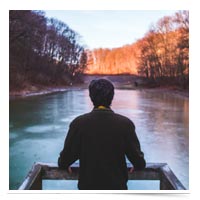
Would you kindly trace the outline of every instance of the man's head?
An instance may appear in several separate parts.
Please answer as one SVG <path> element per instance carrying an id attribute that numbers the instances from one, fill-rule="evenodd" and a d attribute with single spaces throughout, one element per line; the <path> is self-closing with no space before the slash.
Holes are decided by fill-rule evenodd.
<path id="1" fill-rule="evenodd" d="M 114 94 L 114 88 L 113 84 L 109 81 L 105 79 L 99 79 L 97 80 L 93 80 L 90 82 L 89 89 L 89 93 L 91 100 L 93 103 L 95 107 L 101 106 L 110 107 Z"/>

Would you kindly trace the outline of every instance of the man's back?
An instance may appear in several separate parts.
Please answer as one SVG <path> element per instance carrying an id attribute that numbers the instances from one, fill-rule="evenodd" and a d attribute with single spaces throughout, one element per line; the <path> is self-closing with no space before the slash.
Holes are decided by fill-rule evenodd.
<path id="1" fill-rule="evenodd" d="M 114 113 L 111 109 L 94 109 L 92 112 L 78 117 L 71 123 L 67 139 L 66 139 L 64 148 L 60 155 L 59 162 L 60 167 L 68 166 L 79 158 L 80 162 L 79 183 L 78 185 L 79 189 L 127 189 L 126 183 L 128 179 L 125 155 L 127 156 L 130 161 L 134 164 L 135 169 L 143 169 L 145 166 L 145 161 L 142 153 L 140 149 L 140 145 L 137 137 L 135 133 L 135 126 L 128 118 Z"/>

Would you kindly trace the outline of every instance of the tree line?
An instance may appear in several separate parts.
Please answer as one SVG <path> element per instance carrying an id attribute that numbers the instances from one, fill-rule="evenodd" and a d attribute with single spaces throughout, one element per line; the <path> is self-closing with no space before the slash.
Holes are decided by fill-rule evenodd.
<path id="1" fill-rule="evenodd" d="M 10 90 L 19 90 L 27 88 L 32 85 L 37 86 L 37 85 L 46 86 L 54 86 L 67 85 L 80 79 L 80 76 L 83 72 L 86 66 L 87 61 L 87 57 L 84 46 L 81 44 L 80 35 L 73 30 L 66 24 L 54 18 L 48 19 L 50 18 L 45 17 L 45 13 L 40 11 L 18 10 L 10 10 L 9 13 L 9 77 Z"/>
<path id="2" fill-rule="evenodd" d="M 178 84 L 182 87 L 187 88 L 189 83 L 189 11 L 179 11 L 172 17 L 168 16 L 161 19 L 154 25 L 150 28 L 149 32 L 145 36 L 145 37 L 138 41 L 137 45 L 139 50 L 138 59 L 138 73 L 155 82 L 155 81 L 163 83 L 165 82 L 174 84 Z"/>
<path id="3" fill-rule="evenodd" d="M 91 51 L 87 51 L 88 62 L 87 63 L 87 68 L 84 72 L 91 74 L 136 74 L 137 72 L 137 68 L 136 70 L 137 65 L 136 58 L 136 47 L 133 43 L 133 45 L 126 45 L 122 47 L 110 49 L 108 48 L 103 48 L 95 49 Z"/>
<path id="4" fill-rule="evenodd" d="M 86 73 L 92 74 L 96 73 L 111 74 L 136 74 L 147 78 L 150 83 L 159 85 L 160 84 L 176 84 L 187 89 L 189 85 L 189 11 L 180 11 L 171 16 L 167 16 L 160 19 L 156 24 L 151 26 L 151 27 L 144 37 L 135 42 L 135 43 L 118 48 L 110 49 L 95 49 L 91 51 L 87 51 L 88 59 L 87 68 Z"/>

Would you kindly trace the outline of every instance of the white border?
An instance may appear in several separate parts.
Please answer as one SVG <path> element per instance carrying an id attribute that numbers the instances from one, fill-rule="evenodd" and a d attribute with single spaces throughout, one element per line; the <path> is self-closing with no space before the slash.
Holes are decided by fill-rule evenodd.
<path id="1" fill-rule="evenodd" d="M 4 6 L 8 9 L 29 9 L 34 10 L 32 9 L 49 10 L 70 10 L 68 9 L 75 10 L 129 10 L 181 10 L 188 9 L 188 6 L 190 6 L 191 0 L 190 1 L 186 0 L 170 0 L 166 1 L 160 0 L 41 0 L 38 2 L 35 0 L 8 0 L 2 5 Z"/>
<path id="2" fill-rule="evenodd" d="M 168 193 L 177 194 L 190 194 L 190 191 L 188 190 L 43 190 L 39 191 L 23 190 L 11 190 L 10 189 L 9 194 L 32 194 L 36 193 L 41 194 L 55 194 L 53 193 L 60 194 L 139 194 L 143 193 L 148 194 L 158 194 L 156 193 L 165 194 L 170 194 Z"/>
<path id="3" fill-rule="evenodd" d="M 8 81 L 8 15 L 8 11 L 14 9 L 57 10 L 112 10 L 186 10 L 190 10 L 190 29 L 190 149 L 190 177 L 190 195 L 184 195 L 184 198 L 197 198 L 199 195 L 199 183 L 195 182 L 195 177 L 198 178 L 198 162 L 191 163 L 199 157 L 195 153 L 199 151 L 197 142 L 200 141 L 196 138 L 200 134 L 199 129 L 195 127 L 198 122 L 194 120 L 193 113 L 198 113 L 200 99 L 196 88 L 197 87 L 199 78 L 199 73 L 195 73 L 197 68 L 199 68 L 199 51 L 196 44 L 199 44 L 199 37 L 200 35 L 198 26 L 200 17 L 199 16 L 200 11 L 198 9 L 198 0 L 124 0 L 52 0 L 8 0 L 3 2 L 1 6 L 0 18 L 1 30 L 0 44 L 2 44 L 0 50 L 1 61 L 0 84 L 0 91 L 3 95 L 1 96 L 0 107 L 1 112 L 0 119 L 1 137 L 0 141 L 1 153 L 1 178 L 0 185 L 1 197 L 12 199 L 10 198 L 16 199 L 15 193 L 19 199 L 27 198 L 27 194 L 31 194 L 35 193 L 34 197 L 42 197 L 43 199 L 45 193 L 49 193 L 48 198 L 55 197 L 50 195 L 60 192 L 56 191 L 47 191 L 39 192 L 37 191 L 32 193 L 25 191 L 23 193 L 15 190 L 9 192 L 8 185 L 9 172 L 8 159 L 8 154 L 9 150 L 8 143 L 8 135 L 9 131 L 8 112 L 9 108 L 8 103 L 9 102 L 8 93 L 9 88 Z M 69 191 L 67 198 L 73 199 L 73 196 L 69 193 L 76 193 L 87 194 L 87 192 L 79 191 Z M 127 191 L 125 193 L 154 193 L 154 191 Z M 162 194 L 167 192 L 165 191 L 156 191 L 156 193 Z M 149 196 L 137 196 L 137 198 L 149 198 Z M 91 195 L 92 198 L 99 199 L 98 196 Z M 131 199 L 136 197 L 130 196 L 124 196 Z M 170 196 L 170 198 L 174 199 L 178 196 Z M 162 196 L 157 197 L 169 198 L 169 196 Z M 115 195 L 115 199 L 120 197 Z M 123 193 L 114 191 L 114 193 Z M 191 81 L 191 77 L 195 81 Z M 67 199 L 65 195 L 63 199 Z M 153 199 L 158 196 L 153 196 Z M 170 193 L 174 193 L 170 191 Z M 101 200 L 102 196 L 100 196 Z"/>

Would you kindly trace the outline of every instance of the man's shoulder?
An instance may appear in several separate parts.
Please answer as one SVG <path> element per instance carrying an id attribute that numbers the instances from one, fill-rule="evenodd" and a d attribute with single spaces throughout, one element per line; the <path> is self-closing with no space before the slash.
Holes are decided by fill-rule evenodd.
<path id="1" fill-rule="evenodd" d="M 86 119 L 90 116 L 90 113 L 87 113 L 80 115 L 73 119 L 72 124 L 78 123 Z"/>
<path id="2" fill-rule="evenodd" d="M 132 120 L 127 117 L 123 115 L 118 113 L 114 113 L 114 116 L 118 119 L 127 123 L 129 123 L 133 124 Z"/>
<path id="3" fill-rule="evenodd" d="M 87 121 L 90 121 L 92 119 L 96 119 L 96 115 L 95 117 L 94 112 L 90 112 L 83 114 L 76 117 L 72 122 L 72 124 L 78 124 L 83 123 Z M 113 112 L 108 113 L 111 114 L 113 120 L 119 123 L 124 123 L 128 125 L 134 125 L 133 121 L 127 117 L 123 115 L 112 111 Z"/>

